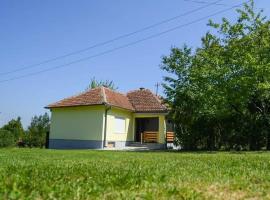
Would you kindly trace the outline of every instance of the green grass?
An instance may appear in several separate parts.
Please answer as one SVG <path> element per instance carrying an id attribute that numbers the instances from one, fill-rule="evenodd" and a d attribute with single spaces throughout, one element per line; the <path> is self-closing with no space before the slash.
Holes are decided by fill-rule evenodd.
<path id="1" fill-rule="evenodd" d="M 263 152 L 249 153 L 193 153 L 159 152 L 120 152 L 104 151 L 76 150 L 72 151 L 31 149 L 2 149 L 0 152 L 0 199 L 168 199 L 270 199 L 270 153 Z"/>

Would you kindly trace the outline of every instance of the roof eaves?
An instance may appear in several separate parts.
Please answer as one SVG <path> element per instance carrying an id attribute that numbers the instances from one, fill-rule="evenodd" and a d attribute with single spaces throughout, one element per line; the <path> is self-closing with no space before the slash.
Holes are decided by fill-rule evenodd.
<path id="1" fill-rule="evenodd" d="M 168 110 L 135 110 L 135 113 L 168 113 Z"/>
<path id="2" fill-rule="evenodd" d="M 119 106 L 113 104 L 109 104 L 110 106 L 121 109 L 126 110 L 133 112 L 136 112 L 135 109 L 131 109 Z"/>
<path id="3" fill-rule="evenodd" d="M 45 107 L 43 107 L 47 109 L 60 108 L 75 107 L 82 107 L 91 106 L 104 105 L 104 103 L 95 103 L 97 104 L 92 104 L 78 105 L 72 105 L 58 106 L 51 106 L 49 105 Z"/>

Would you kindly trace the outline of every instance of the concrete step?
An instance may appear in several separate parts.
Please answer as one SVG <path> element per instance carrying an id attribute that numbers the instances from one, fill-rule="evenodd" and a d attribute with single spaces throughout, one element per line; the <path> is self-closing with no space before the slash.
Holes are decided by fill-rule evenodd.
<path id="1" fill-rule="evenodd" d="M 131 146 L 144 147 L 145 147 L 156 143 L 142 143 L 142 144 L 139 142 L 133 142 L 131 143 L 130 143 L 126 146 Z"/>
<path id="2" fill-rule="evenodd" d="M 162 144 L 154 143 L 142 143 L 142 144 L 139 142 L 134 142 L 130 143 L 126 146 L 129 147 L 138 147 L 147 149 L 151 150 L 152 149 L 162 149 Z"/>
<path id="3" fill-rule="evenodd" d="M 142 144 L 139 142 L 132 142 L 126 145 L 129 146 L 146 146 L 146 144 Z"/>

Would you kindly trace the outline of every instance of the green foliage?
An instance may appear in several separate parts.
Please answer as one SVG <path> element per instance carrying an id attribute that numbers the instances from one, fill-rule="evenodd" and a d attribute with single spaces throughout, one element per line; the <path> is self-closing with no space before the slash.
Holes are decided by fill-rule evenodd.
<path id="1" fill-rule="evenodd" d="M 258 150 L 265 146 L 270 150 L 270 58 L 269 53 L 270 45 L 270 21 L 263 17 L 261 11 L 256 14 L 253 1 L 249 4 L 245 4 L 242 10 L 237 9 L 238 17 L 235 23 L 224 18 L 220 24 L 210 21 L 209 26 L 215 30 L 214 33 L 209 32 L 203 37 L 201 46 L 193 51 L 185 45 L 182 49 L 172 47 L 170 55 L 163 58 L 163 62 L 162 69 L 170 74 L 166 77 L 164 87 L 168 102 L 172 108 L 171 115 L 176 124 L 177 142 L 185 149 L 243 149 Z"/>
<path id="2" fill-rule="evenodd" d="M 46 112 L 44 115 L 36 116 L 33 117 L 30 125 L 26 131 L 24 131 L 21 122 L 21 118 L 19 117 L 15 120 L 14 118 L 10 121 L 0 129 L 0 148 L 2 146 L 1 145 L 6 146 L 10 146 L 10 145 L 14 146 L 17 145 L 21 147 L 25 146 L 25 145 L 29 147 L 44 147 L 46 140 L 46 133 L 49 132 L 50 128 L 50 120 L 49 116 Z"/>
<path id="3" fill-rule="evenodd" d="M 270 177 L 270 153 L 186 153 L 164 152 L 129 152 L 77 150 L 73 151 L 34 149 L 13 149 L 8 150 L 2 149 L 0 153 L 0 199 L 269 199 Z"/>
<path id="4" fill-rule="evenodd" d="M 0 129 L 0 148 L 5 147 L 14 146 L 15 142 L 15 139 L 13 134 L 9 131 L 2 129 Z"/>
<path id="5" fill-rule="evenodd" d="M 23 125 L 22 127 L 21 119 L 19 116 L 16 120 L 14 119 L 13 119 L 7 123 L 7 124 L 2 127 L 2 129 L 10 132 L 13 136 L 16 142 L 19 138 L 22 138 L 24 134 Z"/>
<path id="6" fill-rule="evenodd" d="M 46 112 L 44 115 L 36 116 L 33 117 L 29 127 L 28 128 L 26 132 L 24 140 L 25 140 L 27 146 L 32 147 L 44 147 L 46 142 L 46 133 L 49 132 L 50 128 L 50 119 L 48 114 Z"/>
<path id="7" fill-rule="evenodd" d="M 87 90 L 90 89 L 92 89 L 98 87 L 103 86 L 115 91 L 116 90 L 119 88 L 115 85 L 113 81 L 107 80 L 104 81 L 100 80 L 102 81 L 98 81 L 94 78 L 96 77 L 92 78 L 90 83 L 88 87 L 87 86 Z"/>

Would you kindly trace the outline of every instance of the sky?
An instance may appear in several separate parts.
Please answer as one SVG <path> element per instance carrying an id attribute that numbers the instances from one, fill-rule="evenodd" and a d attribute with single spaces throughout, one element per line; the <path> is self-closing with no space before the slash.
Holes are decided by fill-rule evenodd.
<path id="1" fill-rule="evenodd" d="M 33 116 L 49 112 L 44 107 L 51 103 L 84 91 L 93 76 L 98 80 L 112 80 L 119 87 L 119 91 L 124 93 L 128 91 L 144 87 L 155 91 L 155 83 L 162 83 L 162 77 L 167 74 L 160 69 L 162 57 L 170 54 L 170 47 L 181 47 L 185 44 L 194 48 L 199 47 L 201 37 L 211 28 L 207 27 L 208 18 L 199 21 L 151 39 L 143 40 L 150 36 L 200 19 L 243 2 L 243 0 L 226 0 L 210 5 L 217 0 L 118 0 L 111 1 L 107 0 L 43 0 L 0 0 L 0 115 L 0 127 L 13 118 L 21 117 L 23 125 L 26 129 Z M 155 24 L 170 18 L 181 15 L 191 11 L 192 13 L 144 31 L 98 47 L 70 56 L 40 65 L 35 64 L 77 51 L 141 29 L 150 25 Z M 270 0 L 255 0 L 256 9 L 263 8 L 265 15 L 270 16 Z M 211 17 L 214 21 L 219 22 L 223 16 L 231 20 L 236 20 L 235 8 L 221 14 Z M 58 67 L 86 57 L 92 57 L 81 62 L 74 63 L 64 67 Z M 118 48 L 137 41 L 142 41 L 124 48 Z M 27 67 L 25 70 L 15 71 Z M 159 92 L 162 96 L 162 87 Z M 53 68 L 54 70 L 46 71 Z"/>

